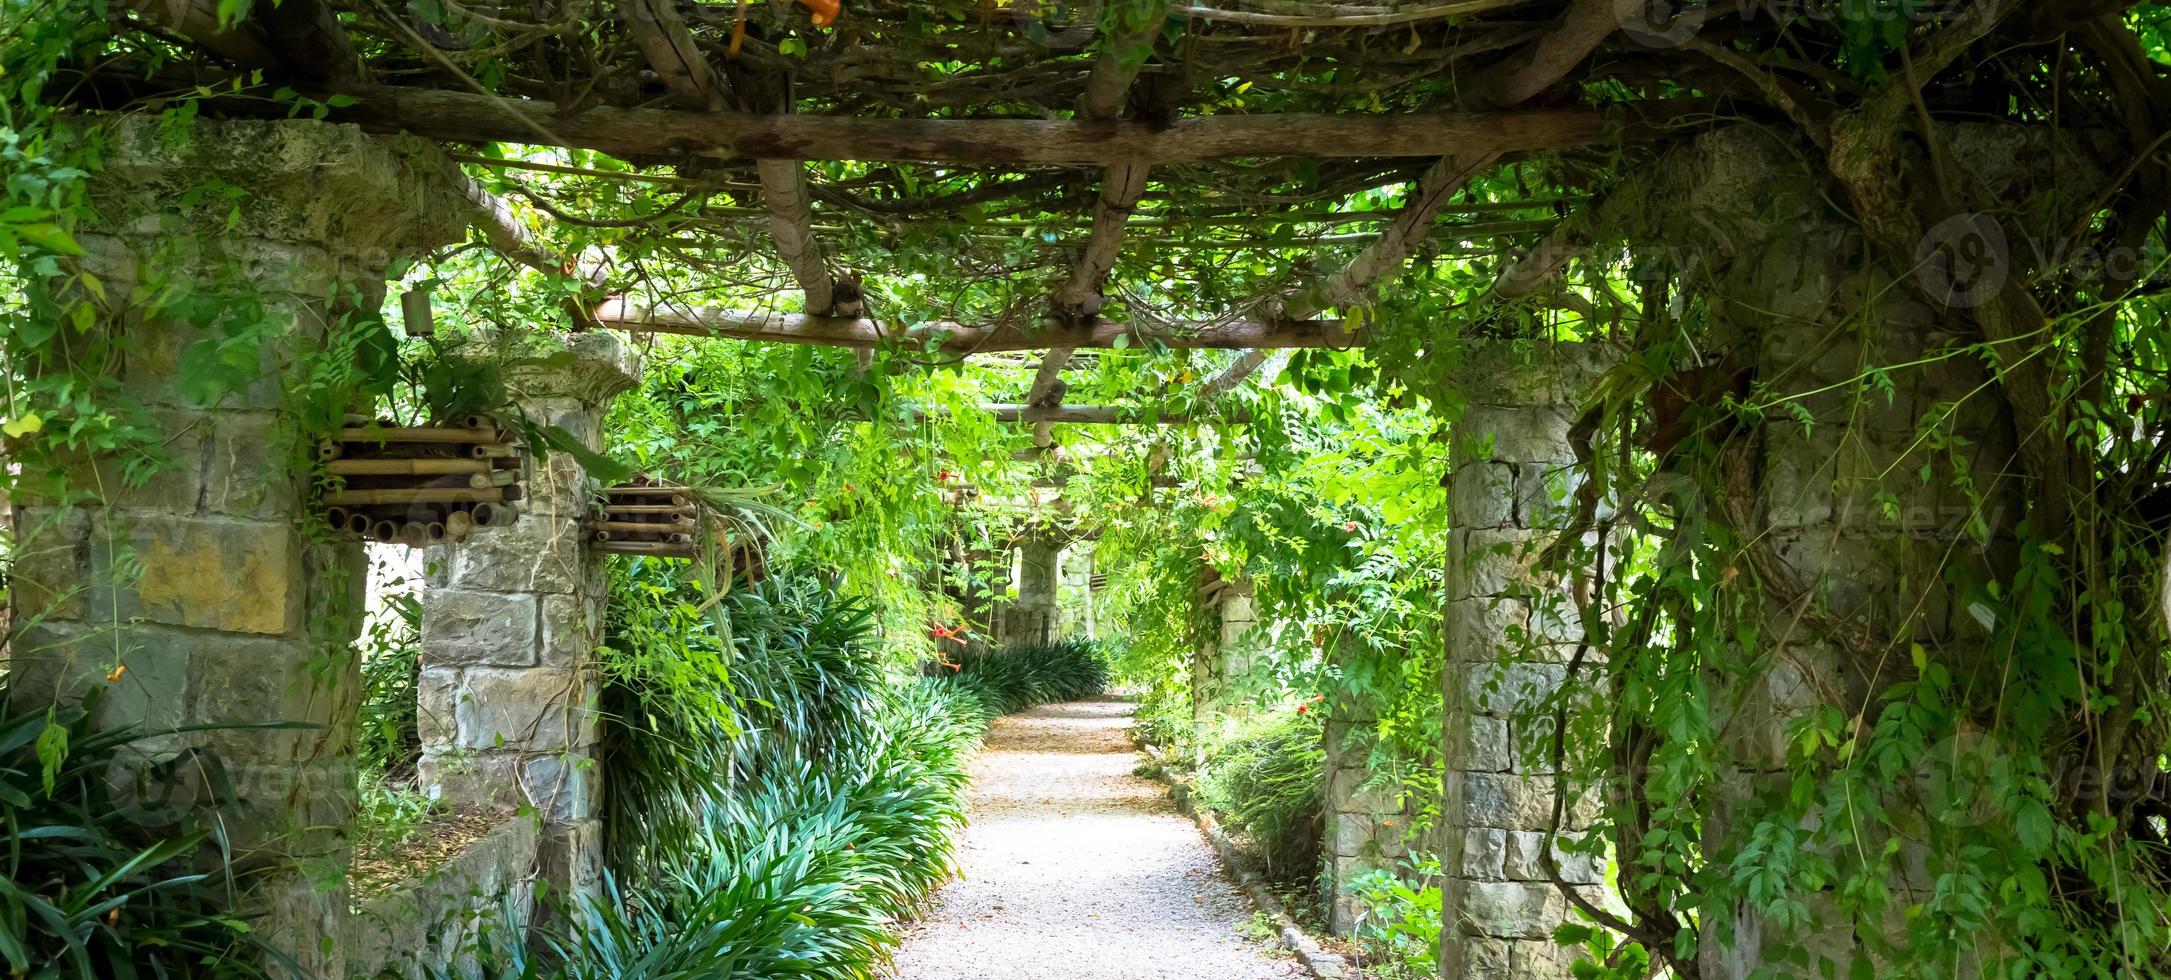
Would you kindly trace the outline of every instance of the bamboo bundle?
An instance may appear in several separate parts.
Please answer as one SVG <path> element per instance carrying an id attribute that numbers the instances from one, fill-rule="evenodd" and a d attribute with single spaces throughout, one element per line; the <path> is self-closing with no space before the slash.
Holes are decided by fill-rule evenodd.
<path id="1" fill-rule="evenodd" d="M 587 526 L 595 550 L 606 553 L 689 559 L 697 556 L 696 533 L 701 523 L 701 510 L 689 489 L 644 479 L 606 489 L 604 502 L 596 507 Z"/>
<path id="2" fill-rule="evenodd" d="M 519 513 L 511 502 L 522 499 L 522 451 L 495 419 L 476 414 L 426 426 L 404 426 L 350 415 L 335 435 L 318 446 L 330 484 L 321 496 L 327 520 L 335 530 L 381 542 L 416 547 L 464 540 L 474 529 L 509 525 Z"/>

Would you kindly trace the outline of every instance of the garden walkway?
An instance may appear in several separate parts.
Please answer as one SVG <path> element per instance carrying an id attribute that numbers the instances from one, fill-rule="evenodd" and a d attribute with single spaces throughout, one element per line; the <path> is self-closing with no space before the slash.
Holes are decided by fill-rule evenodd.
<path id="1" fill-rule="evenodd" d="M 1161 784 L 1132 774 L 1139 759 L 1125 733 L 1134 706 L 1130 702 L 1107 699 L 1044 706 L 996 721 L 972 768 L 971 821 L 961 846 L 962 878 L 941 889 L 927 917 L 909 931 L 895 962 L 900 980 L 1264 980 L 1305 976 L 1301 969 L 1245 934 L 1253 912 L 1193 823 L 1174 808 Z"/>

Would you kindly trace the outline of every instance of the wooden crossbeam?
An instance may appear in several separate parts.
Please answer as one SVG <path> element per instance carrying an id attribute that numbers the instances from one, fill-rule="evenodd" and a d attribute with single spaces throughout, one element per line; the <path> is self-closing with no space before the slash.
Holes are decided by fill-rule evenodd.
<path id="1" fill-rule="evenodd" d="M 805 311 L 822 315 L 856 315 L 860 309 L 856 290 L 839 291 L 813 227 L 812 196 L 802 162 L 788 159 L 761 159 L 757 167 L 772 243 L 803 292 Z M 707 63 L 672 0 L 624 0 L 619 5 L 625 21 L 645 59 L 682 103 L 714 113 L 727 106 L 727 82 Z"/>
<path id="2" fill-rule="evenodd" d="M 1035 328 L 1008 325 L 972 326 L 944 321 L 926 323 L 894 333 L 867 319 L 679 307 L 659 308 L 615 300 L 603 305 L 594 316 L 597 326 L 630 331 L 872 349 L 892 342 L 915 346 L 931 343 L 941 352 L 958 355 L 1051 348 L 1109 348 L 1144 345 L 1150 340 L 1175 349 L 1344 348 L 1363 344 L 1364 334 L 1348 332 L 1339 322 L 1241 319 L 1203 324 L 1187 329 L 1139 328 L 1106 320 L 1083 324 L 1047 323 Z"/>
<path id="3" fill-rule="evenodd" d="M 1112 425 L 1141 424 L 1175 425 L 1199 422 L 1218 422 L 1248 425 L 1251 417 L 1247 411 L 1237 410 L 1216 413 L 1162 412 L 1155 414 L 1151 409 L 1120 406 L 1038 406 L 1010 403 L 976 405 L 976 410 L 992 415 L 999 422 L 1023 423 L 1107 424 Z M 920 412 L 915 416 L 924 421 L 930 413 Z"/>
<path id="4" fill-rule="evenodd" d="M 1167 164 L 1246 156 L 1393 157 L 1453 155 L 1470 160 L 1489 154 L 1566 149 L 1638 136 L 1634 126 L 1610 132 L 1607 113 L 1575 107 L 1503 111 L 1352 114 L 1281 113 L 1229 114 L 1180 119 L 1165 125 L 1121 120 L 921 119 L 792 115 L 597 106 L 563 112 L 551 102 L 413 87 L 356 85 L 339 91 L 355 103 L 329 112 L 329 118 L 381 131 L 400 130 L 446 141 L 536 143 L 591 149 L 623 157 L 706 156 L 760 159 L 915 161 L 989 166 Z M 237 98 L 231 107 L 238 111 L 262 111 Z M 213 98 L 207 108 L 217 111 L 228 104 Z"/>

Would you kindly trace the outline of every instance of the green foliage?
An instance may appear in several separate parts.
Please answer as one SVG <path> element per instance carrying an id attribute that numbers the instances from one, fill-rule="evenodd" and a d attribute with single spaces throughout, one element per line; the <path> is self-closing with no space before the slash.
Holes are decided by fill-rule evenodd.
<path id="1" fill-rule="evenodd" d="M 1270 877 L 1286 885 L 1310 881 L 1320 870 L 1325 818 L 1323 725 L 1311 714 L 1280 712 L 1253 720 L 1210 752 L 1200 792 L 1226 825 L 1241 835 Z"/>
<path id="2" fill-rule="evenodd" d="M 1084 639 L 1068 639 L 1045 644 L 1020 645 L 996 650 L 952 654 L 948 671 L 956 684 L 976 695 L 993 713 L 1008 714 L 1041 704 L 1076 700 L 1101 693 L 1110 684 L 1106 654 L 1098 644 Z"/>
<path id="3" fill-rule="evenodd" d="M 443 811 L 442 804 L 405 784 L 388 780 L 378 773 L 364 772 L 359 782 L 358 804 L 351 833 L 357 856 L 381 860 L 391 856 L 402 846 L 412 841 L 433 816 Z"/>
<path id="4" fill-rule="evenodd" d="M 1366 976 L 1381 980 L 1431 980 L 1438 974 L 1438 954 L 1443 921 L 1443 892 L 1440 884 L 1441 862 L 1431 855 L 1413 853 L 1404 859 L 1405 867 L 1398 870 L 1376 869 L 1356 875 L 1346 886 L 1361 901 L 1363 910 L 1355 929 L 1356 938 L 1366 950 Z"/>
<path id="5" fill-rule="evenodd" d="M 390 594 L 379 617 L 368 622 L 361 645 L 362 697 L 357 730 L 357 764 L 363 771 L 399 779 L 412 777 L 421 752 L 417 692 L 420 663 L 420 601 L 411 593 Z"/>
<path id="6" fill-rule="evenodd" d="M 97 979 L 145 976 L 262 976 L 259 958 L 270 955 L 233 911 L 240 882 L 228 863 L 215 825 L 201 827 L 184 811 L 152 828 L 136 823 L 146 801 L 161 799 L 174 782 L 204 778 L 216 787 L 217 764 L 207 756 L 194 755 L 172 767 L 155 767 L 141 750 L 142 732 L 99 731 L 90 724 L 86 706 L 14 714 L 0 694 L 0 827 L 9 843 L 0 866 L 0 962 L 15 976 Z"/>
<path id="7" fill-rule="evenodd" d="M 709 801 L 685 851 L 674 853 L 655 878 L 629 893 L 614 882 L 601 896 L 581 899 L 541 941 L 557 964 L 544 968 L 520 948 L 522 938 L 487 932 L 481 939 L 481 977 L 674 978 L 872 980 L 896 943 L 895 924 L 951 872 L 955 836 L 963 821 L 964 759 L 985 731 L 984 709 L 970 693 L 944 682 L 927 679 L 878 689 L 856 708 L 854 737 L 824 743 L 838 753 L 816 763 L 782 754 L 770 757 L 760 775 L 734 786 L 730 796 Z"/>

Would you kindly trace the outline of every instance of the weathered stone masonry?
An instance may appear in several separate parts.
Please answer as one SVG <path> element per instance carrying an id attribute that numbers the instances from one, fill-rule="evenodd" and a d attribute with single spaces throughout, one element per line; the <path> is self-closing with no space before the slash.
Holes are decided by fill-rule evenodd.
<path id="1" fill-rule="evenodd" d="M 147 403 L 181 465 L 129 488 L 117 459 L 78 459 L 76 483 L 103 487 L 106 506 L 63 509 L 30 500 L 17 500 L 19 547 L 12 612 L 17 624 L 40 620 L 15 642 L 10 665 L 18 707 L 47 699 L 69 701 L 103 687 L 98 723 L 158 728 L 300 720 L 312 729 L 240 729 L 164 737 L 144 747 L 163 756 L 197 744 L 213 750 L 231 775 L 239 798 L 221 803 L 239 857 L 274 869 L 259 881 L 265 918 L 258 931 L 288 950 L 314 975 L 337 976 L 347 908 L 348 825 L 356 803 L 353 731 L 359 688 L 352 646 L 361 607 L 360 545 L 306 535 L 300 447 L 314 443 L 283 410 L 290 382 L 350 311 L 374 312 L 391 258 L 454 241 L 463 234 L 464 203 L 430 179 L 419 144 L 365 137 L 353 128 L 302 122 L 200 121 L 175 130 L 150 117 L 123 117 L 108 124 L 104 169 L 93 178 L 89 198 L 98 216 L 78 237 L 87 251 L 75 264 L 104 283 L 99 326 L 131 345 L 119 380 Z M 229 325 L 257 320 L 263 342 L 254 378 L 205 405 L 181 390 L 183 357 L 208 338 L 202 327 L 145 310 L 149 295 L 170 285 L 214 296 Z M 180 194 L 209 180 L 246 191 L 184 208 Z M 167 819 L 147 807 L 147 824 Z"/>
<path id="2" fill-rule="evenodd" d="M 480 531 L 463 543 L 431 549 L 423 603 L 422 668 L 418 691 L 424 785 L 444 799 L 502 805 L 532 805 L 544 821 L 539 850 L 545 876 L 556 889 L 586 890 L 600 881 L 602 836 L 598 806 L 597 702 L 600 680 L 593 663 L 608 599 L 602 556 L 588 547 L 582 523 L 598 488 L 571 456 L 554 452 L 544 464 L 528 463 L 521 517 L 513 526 Z M 600 448 L 602 416 L 612 396 L 635 385 L 639 367 L 629 348 L 615 334 L 587 333 L 542 345 L 523 339 L 524 352 L 505 364 L 506 381 L 522 411 L 539 424 L 560 426 L 592 448 Z"/>
<path id="3" fill-rule="evenodd" d="M 1556 537 L 1574 485 L 1574 455 L 1567 438 L 1589 370 L 1586 352 L 1570 344 L 1522 352 L 1506 347 L 1472 347 L 1462 376 L 1469 405 L 1455 426 L 1450 479 L 1450 536 L 1445 612 L 1445 787 L 1438 835 L 1445 875 L 1442 965 L 1446 978 L 1564 978 L 1573 959 L 1550 940 L 1553 929 L 1573 916 L 1542 864 L 1557 778 L 1537 727 L 1535 706 L 1561 688 L 1581 625 L 1561 585 L 1537 580 L 1529 570 L 1537 551 Z M 1601 871 L 1591 860 L 1562 853 L 1554 851 L 1563 879 L 1602 905 Z M 1577 808 L 1571 807 L 1564 834 L 1578 829 Z"/>

